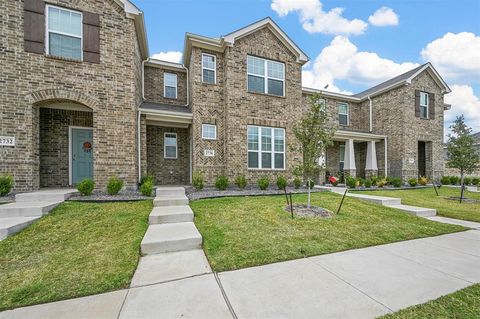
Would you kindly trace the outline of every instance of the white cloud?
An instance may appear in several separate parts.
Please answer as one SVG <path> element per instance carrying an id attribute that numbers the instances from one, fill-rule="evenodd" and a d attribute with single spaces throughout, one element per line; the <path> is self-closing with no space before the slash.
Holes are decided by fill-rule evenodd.
<path id="1" fill-rule="evenodd" d="M 323 11 L 322 4 L 319 0 L 272 0 L 271 7 L 280 17 L 285 16 L 291 12 L 298 12 L 304 29 L 308 32 L 313 33 L 336 34 L 351 34 L 355 35 L 364 33 L 368 25 L 367 23 L 359 19 L 348 20 L 342 16 L 344 9 L 339 7 L 331 9 L 330 11 Z"/>
<path id="2" fill-rule="evenodd" d="M 329 84 L 329 90 L 340 91 L 335 84 L 335 80 L 347 80 L 350 82 L 360 84 L 367 86 L 372 86 L 405 72 L 419 65 L 415 63 L 397 63 L 391 60 L 383 58 L 372 52 L 358 51 L 358 48 L 347 38 L 343 36 L 336 36 L 328 46 L 324 48 L 311 65 L 304 69 L 302 77 L 304 86 L 322 89 L 325 85 Z"/>
<path id="3" fill-rule="evenodd" d="M 455 84 L 451 86 L 452 92 L 444 96 L 445 102 L 452 105 L 451 110 L 445 112 L 445 134 L 448 134 L 448 128 L 452 121 L 458 116 L 463 114 L 465 117 L 466 124 L 472 128 L 474 133 L 480 131 L 480 99 L 475 94 L 472 87 L 468 85 L 457 85 Z"/>
<path id="4" fill-rule="evenodd" d="M 176 63 L 180 63 L 182 58 L 182 52 L 176 51 L 170 51 L 166 52 L 162 52 L 156 53 L 151 56 L 151 58 L 160 60 L 172 62 Z"/>
<path id="5" fill-rule="evenodd" d="M 375 11 L 373 15 L 370 16 L 368 20 L 371 25 L 378 26 L 394 26 L 399 24 L 399 18 L 397 14 L 391 8 L 387 7 L 384 6 Z"/>
<path id="6" fill-rule="evenodd" d="M 455 34 L 449 32 L 442 37 L 427 44 L 425 48 L 420 52 L 424 60 L 432 62 L 435 67 L 443 77 L 453 80 L 460 79 L 463 81 L 470 80 L 480 82 L 480 37 L 470 32 L 463 32 Z"/>

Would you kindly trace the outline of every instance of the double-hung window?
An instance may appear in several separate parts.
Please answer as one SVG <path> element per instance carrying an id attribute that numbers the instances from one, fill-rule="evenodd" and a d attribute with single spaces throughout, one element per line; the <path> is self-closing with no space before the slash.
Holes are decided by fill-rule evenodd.
<path id="1" fill-rule="evenodd" d="M 167 159 L 175 159 L 178 157 L 177 142 L 177 134 L 175 133 L 165 133 L 164 136 L 164 158 Z"/>
<path id="2" fill-rule="evenodd" d="M 284 96 L 284 80 L 285 76 L 283 63 L 260 58 L 258 57 L 247 55 L 247 68 L 248 88 L 248 92 L 263 93 L 280 96 Z"/>
<path id="3" fill-rule="evenodd" d="M 339 171 L 342 172 L 344 171 L 345 152 L 345 143 L 343 143 L 339 145 Z"/>
<path id="4" fill-rule="evenodd" d="M 55 56 L 78 60 L 82 60 L 83 51 L 82 46 L 82 33 L 83 29 L 82 22 L 82 13 L 54 6 L 47 5 L 46 9 L 47 15 L 46 24 L 46 46 L 47 54 Z"/>
<path id="5" fill-rule="evenodd" d="M 346 103 L 338 103 L 337 106 L 338 106 L 339 120 L 339 124 L 342 125 L 349 125 L 349 105 Z"/>
<path id="6" fill-rule="evenodd" d="M 177 97 L 177 74 L 171 73 L 166 73 L 165 71 L 164 76 L 164 97 L 176 99 Z"/>
<path id="7" fill-rule="evenodd" d="M 215 140 L 216 138 L 216 125 L 212 124 L 202 124 L 202 139 L 208 139 Z"/>
<path id="8" fill-rule="evenodd" d="M 429 94 L 425 92 L 420 92 L 420 117 L 423 118 L 427 119 L 428 118 L 429 110 Z"/>
<path id="9" fill-rule="evenodd" d="M 277 128 L 253 126 L 247 126 L 247 138 L 248 160 L 248 168 L 253 169 L 285 169 L 285 130 L 282 128 Z"/>
<path id="10" fill-rule="evenodd" d="M 210 54 L 202 53 L 202 82 L 211 84 L 215 84 L 216 82 L 216 58 L 215 56 Z"/>

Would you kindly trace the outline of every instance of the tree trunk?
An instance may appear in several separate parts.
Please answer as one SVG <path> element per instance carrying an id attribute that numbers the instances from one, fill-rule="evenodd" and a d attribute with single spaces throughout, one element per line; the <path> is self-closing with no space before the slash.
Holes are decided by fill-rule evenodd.
<path id="1" fill-rule="evenodd" d="M 310 208 L 311 200 L 310 184 L 310 179 L 307 179 L 308 196 L 307 207 Z"/>
<path id="2" fill-rule="evenodd" d="M 462 169 L 461 172 L 461 188 L 460 203 L 462 203 L 464 194 L 464 173 Z"/>

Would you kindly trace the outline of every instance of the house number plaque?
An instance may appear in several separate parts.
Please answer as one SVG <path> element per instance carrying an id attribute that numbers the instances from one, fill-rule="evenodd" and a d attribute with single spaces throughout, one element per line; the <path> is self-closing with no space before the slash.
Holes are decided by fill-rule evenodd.
<path id="1" fill-rule="evenodd" d="M 211 157 L 215 156 L 215 151 L 210 149 L 206 149 L 205 151 L 204 149 L 204 156 L 209 157 Z"/>
<path id="2" fill-rule="evenodd" d="M 4 136 L 0 136 L 0 146 L 15 146 L 15 137 Z"/>

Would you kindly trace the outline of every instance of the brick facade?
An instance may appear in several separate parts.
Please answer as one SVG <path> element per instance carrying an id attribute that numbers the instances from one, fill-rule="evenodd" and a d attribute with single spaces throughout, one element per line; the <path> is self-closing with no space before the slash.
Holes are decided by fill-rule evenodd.
<path id="1" fill-rule="evenodd" d="M 170 69 L 158 66 L 152 66 L 146 65 L 144 70 L 145 84 L 145 99 L 150 102 L 165 104 L 176 105 L 187 105 L 186 75 L 186 71 L 179 72 L 178 70 Z M 172 73 L 177 75 L 177 99 L 169 98 L 164 97 L 164 72 L 168 73 Z"/>

